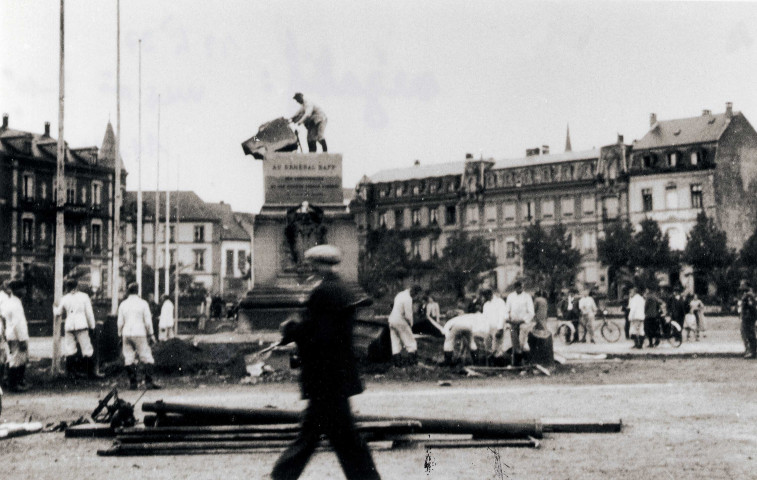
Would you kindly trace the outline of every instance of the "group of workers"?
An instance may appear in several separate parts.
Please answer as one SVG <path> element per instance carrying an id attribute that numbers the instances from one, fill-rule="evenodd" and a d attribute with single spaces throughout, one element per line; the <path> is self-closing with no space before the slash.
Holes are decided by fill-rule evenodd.
<path id="1" fill-rule="evenodd" d="M 524 291 L 522 283 L 518 281 L 513 285 L 514 289 L 505 300 L 490 289 L 484 289 L 481 293 L 481 302 L 472 302 L 473 307 L 466 312 L 459 311 L 442 326 L 439 322 L 439 307 L 427 291 L 424 298 L 420 286 L 413 285 L 397 294 L 394 299 L 393 307 L 388 319 L 392 352 L 392 361 L 395 366 L 411 365 L 417 363 L 417 342 L 414 336 L 415 327 L 413 303 L 424 301 L 426 318 L 419 320 L 439 329 L 445 338 L 443 365 L 456 365 L 467 348 L 475 364 L 485 358 L 495 364 L 505 363 L 508 346 L 511 351 L 510 362 L 514 365 L 521 364 L 524 338 L 531 329 L 546 329 L 547 303 L 542 293 L 538 291 L 535 301 L 529 293 Z M 509 346 L 506 334 L 509 330 Z"/>

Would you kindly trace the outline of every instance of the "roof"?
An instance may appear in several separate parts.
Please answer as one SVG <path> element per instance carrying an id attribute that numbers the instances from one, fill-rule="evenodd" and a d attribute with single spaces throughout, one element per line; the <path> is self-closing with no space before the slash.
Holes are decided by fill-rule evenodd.
<path id="1" fill-rule="evenodd" d="M 172 191 L 169 198 L 172 216 L 175 214 L 175 208 L 178 203 L 179 213 L 180 221 L 199 221 L 220 222 L 222 220 L 216 211 L 207 205 L 194 191 Z M 155 208 L 155 191 L 142 191 L 143 207 L 143 217 L 153 217 Z M 126 216 L 135 215 L 137 208 L 137 192 L 131 191 L 126 191 L 123 200 L 123 207 Z M 166 197 L 165 192 L 159 192 L 158 202 L 159 208 L 159 220 L 165 220 L 165 201 Z"/>
<path id="2" fill-rule="evenodd" d="M 232 210 L 230 205 L 222 202 L 220 203 L 206 203 L 206 206 L 217 214 L 221 220 L 221 241 L 228 240 L 251 241 L 251 238 L 247 232 L 237 221 Z"/>
<path id="3" fill-rule="evenodd" d="M 57 158 L 57 139 L 48 135 L 0 127 L 0 153 L 13 154 L 13 153 L 30 156 L 37 159 L 55 162 Z M 109 145 L 110 156 L 108 157 L 107 152 L 98 152 L 98 148 L 94 146 L 89 147 L 71 148 L 65 142 L 65 162 L 88 166 L 97 165 L 113 169 L 114 164 L 112 160 L 116 155 L 112 152 L 114 148 L 114 135 L 109 121 L 106 131 L 103 148 Z M 110 138 L 110 143 L 105 142 Z"/>
<path id="4" fill-rule="evenodd" d="M 639 140 L 634 141 L 633 146 L 634 150 L 674 146 L 717 141 L 730 124 L 730 119 L 724 114 L 708 114 L 695 117 L 656 122 L 650 129 L 646 135 Z M 734 116 L 741 114 L 734 112 Z"/>
<path id="5" fill-rule="evenodd" d="M 377 183 L 410 180 L 451 175 L 463 175 L 465 167 L 465 161 L 413 166 L 408 168 L 383 170 L 362 179 L 371 183 Z M 488 159 L 494 162 L 493 169 L 497 170 L 549 164 L 594 159 L 599 157 L 599 148 L 580 152 L 567 152 L 498 160 Z"/>

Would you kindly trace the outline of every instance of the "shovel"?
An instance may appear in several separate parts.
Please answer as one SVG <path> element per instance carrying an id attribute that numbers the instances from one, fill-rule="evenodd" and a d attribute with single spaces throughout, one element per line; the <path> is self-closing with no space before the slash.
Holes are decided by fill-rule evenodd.
<path id="1" fill-rule="evenodd" d="M 244 359 L 247 372 L 252 376 L 259 376 L 263 374 L 264 363 L 271 355 L 274 350 L 282 344 L 277 342 L 253 354 L 246 355 Z"/>

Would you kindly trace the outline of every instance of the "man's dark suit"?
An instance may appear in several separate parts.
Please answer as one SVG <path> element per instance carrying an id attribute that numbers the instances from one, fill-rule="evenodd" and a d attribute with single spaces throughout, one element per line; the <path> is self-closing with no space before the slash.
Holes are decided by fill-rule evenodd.
<path id="1" fill-rule="evenodd" d="M 350 408 L 349 397 L 361 393 L 363 389 L 352 348 L 352 332 L 357 300 L 347 289 L 336 274 L 328 272 L 322 274 L 323 280 L 315 289 L 308 300 L 306 314 L 301 322 L 287 324 L 284 328 L 284 343 L 293 339 L 297 344 L 302 365 L 300 384 L 303 398 L 309 400 L 298 438 L 282 455 L 275 464 L 272 474 L 273 479 L 291 479 L 298 478 L 318 444 L 321 434 L 326 434 L 348 479 L 380 479 L 369 450 L 356 431 Z"/>

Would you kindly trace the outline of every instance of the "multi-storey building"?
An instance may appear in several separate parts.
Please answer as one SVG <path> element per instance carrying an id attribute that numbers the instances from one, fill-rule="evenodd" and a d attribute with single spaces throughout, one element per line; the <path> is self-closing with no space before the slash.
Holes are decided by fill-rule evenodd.
<path id="1" fill-rule="evenodd" d="M 28 265 L 35 264 L 54 265 L 55 248 L 57 172 L 57 139 L 50 136 L 50 124 L 46 122 L 42 134 L 10 129 L 8 115 L 4 115 L 0 135 L 0 276 L 7 277 L 21 272 Z M 76 267 L 83 268 L 89 273 L 89 283 L 94 291 L 109 296 L 109 285 L 112 257 L 112 229 L 115 165 L 115 137 L 109 122 L 101 147 L 65 148 L 65 184 L 66 200 L 64 210 L 65 232 L 64 273 Z M 126 175 L 124 171 L 120 184 L 124 189 Z"/>
<path id="2" fill-rule="evenodd" d="M 596 242 L 606 222 L 627 217 L 626 161 L 628 148 L 620 136 L 617 143 L 603 148 L 580 152 L 571 151 L 569 138 L 564 153 L 550 154 L 547 146 L 528 150 L 526 157 L 514 159 L 474 159 L 469 154 L 464 162 L 422 166 L 416 161 L 414 167 L 381 171 L 369 177 L 364 177 L 357 187 L 358 195 L 350 206 L 362 236 L 372 229 L 386 228 L 399 230 L 411 255 L 424 260 L 440 255 L 450 234 L 460 231 L 485 238 L 497 260 L 493 283 L 500 289 L 505 289 L 522 271 L 522 235 L 528 225 L 538 220 L 545 229 L 560 222 L 565 226 L 574 246 L 583 253 L 579 281 L 607 289 L 606 271 L 597 261 Z"/>
<path id="3" fill-rule="evenodd" d="M 250 236 L 237 221 L 229 205 L 222 203 L 206 203 L 192 191 L 170 192 L 169 261 L 172 266 L 178 261 L 180 273 L 190 275 L 194 282 L 202 284 L 210 293 L 234 297 L 240 296 L 250 288 L 250 275 L 249 260 L 251 248 Z M 154 232 L 155 192 L 143 192 L 143 230 L 142 257 L 145 265 L 154 266 Z M 128 264 L 136 264 L 136 234 L 137 192 L 127 192 L 124 203 L 124 243 Z M 161 269 L 165 264 L 165 191 L 159 194 L 159 208 L 157 236 L 158 248 L 157 264 Z M 176 223 L 176 208 L 179 212 L 178 227 Z"/>
<path id="4" fill-rule="evenodd" d="M 757 134 L 742 113 L 733 111 L 731 103 L 727 103 L 725 113 L 713 115 L 710 110 L 704 110 L 701 116 L 667 121 L 658 121 L 655 114 L 650 114 L 650 129 L 641 139 L 634 142 L 630 165 L 629 196 L 631 221 L 636 225 L 645 218 L 655 219 L 669 238 L 671 247 L 676 250 L 684 250 L 688 234 L 696 222 L 697 215 L 702 211 L 714 219 L 719 227 L 727 233 L 729 247 L 739 249 L 756 228 L 757 216 Z"/>

